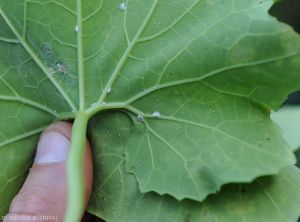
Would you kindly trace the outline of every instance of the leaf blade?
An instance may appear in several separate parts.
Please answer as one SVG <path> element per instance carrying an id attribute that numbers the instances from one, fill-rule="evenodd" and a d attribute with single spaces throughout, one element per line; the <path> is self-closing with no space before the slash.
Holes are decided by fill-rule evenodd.
<path id="1" fill-rule="evenodd" d="M 278 130 L 270 123 L 268 109 L 277 109 L 289 92 L 299 88 L 299 37 L 288 27 L 277 22 L 266 13 L 273 2 L 269 0 L 260 3 L 255 0 L 244 1 L 198 0 L 156 1 L 126 1 L 125 12 L 118 0 L 109 0 L 82 2 L 19 1 L 13 4 L 6 1 L 0 0 L 1 15 L 0 24 L 6 30 L 11 26 L 12 32 L 0 31 L 1 61 L 0 66 L 0 95 L 4 98 L 23 98 L 15 101 L 26 107 L 31 106 L 43 120 L 31 120 L 36 126 L 31 126 L 26 116 L 19 116 L 12 125 L 21 120 L 28 131 L 38 130 L 43 124 L 49 124 L 58 116 L 74 117 L 78 106 L 92 114 L 104 109 L 125 109 L 131 112 L 137 130 L 132 132 L 132 138 L 126 150 L 126 165 L 136 176 L 144 192 L 154 190 L 158 193 L 168 193 L 179 199 L 188 198 L 202 200 L 208 195 L 215 192 L 223 183 L 249 181 L 258 176 L 277 173 L 281 168 L 294 163 L 294 158 L 284 142 L 279 138 Z M 180 177 L 172 173 L 172 165 L 167 161 L 172 156 L 177 164 L 173 169 L 179 169 Z M 184 162 L 185 156 L 197 156 L 188 166 Z M 144 143 L 139 154 L 136 150 L 135 140 Z M 200 145 L 194 143 L 199 138 L 205 138 L 209 142 Z M 151 169 L 155 165 L 159 165 L 154 180 Z M 202 151 L 208 159 L 199 164 Z M 136 118 L 143 119 L 140 115 L 144 115 L 144 123 L 137 124 Z M 167 148 L 164 159 L 159 152 Z M 208 131 L 218 128 L 216 132 L 210 133 L 204 130 L 204 125 Z M 140 162 L 142 159 L 148 164 L 145 168 Z M 176 134 L 176 127 L 185 135 Z M 5 116 L 9 116 L 14 112 L 13 108 Z M 1 128 L 5 135 L 10 130 Z M 253 167 L 254 160 L 258 160 L 259 164 Z M 142 158 L 134 159 L 136 152 Z M 202 149 L 208 144 L 212 149 Z M 176 186 L 169 186 L 180 179 Z M 257 144 L 255 140 L 262 140 L 262 144 Z M 182 182 L 187 182 L 188 186 L 181 186 Z M 160 176 L 162 171 L 167 180 Z M 208 106 L 212 109 L 220 112 L 209 111 Z M 273 148 L 273 140 L 278 142 Z M 247 115 L 251 119 L 247 123 Z M 171 94 L 178 91 L 179 95 Z M 190 98 L 195 103 L 189 103 Z M 2 106 L 0 111 L 6 110 Z M 190 143 L 193 148 L 189 150 Z"/>
<path id="2" fill-rule="evenodd" d="M 295 163 L 295 157 L 284 140 L 280 138 L 281 132 L 276 125 L 272 123 L 267 112 L 261 106 L 253 104 L 248 98 L 224 94 L 214 90 L 204 84 L 196 84 L 182 85 L 178 90 L 171 88 L 154 93 L 134 103 L 134 110 L 144 116 L 144 123 L 136 123 L 137 130 L 133 131 L 125 151 L 127 170 L 136 176 L 142 192 L 154 191 L 160 194 L 169 194 L 180 200 L 188 198 L 200 201 L 204 200 L 209 193 L 214 193 L 219 190 L 222 185 L 233 182 L 249 182 L 259 176 L 276 174 L 282 168 Z M 155 111 L 161 112 L 159 118 L 152 116 Z M 150 137 L 150 142 L 146 140 Z"/>
<path id="3" fill-rule="evenodd" d="M 250 184 L 234 184 L 223 187 L 221 192 L 211 196 L 202 203 L 190 201 L 179 202 L 167 195 L 161 196 L 153 192 L 144 194 L 139 191 L 138 185 L 133 175 L 127 173 L 125 169 L 123 151 L 127 141 L 130 137 L 130 131 L 134 130 L 133 125 L 129 117 L 125 113 L 106 113 L 101 116 L 94 117 L 89 126 L 91 130 L 89 134 L 92 142 L 97 149 L 93 149 L 97 160 L 95 166 L 96 170 L 95 181 L 97 185 L 94 186 L 92 198 L 89 208 L 89 212 L 109 222 L 136 221 L 158 221 L 170 221 L 183 222 L 188 220 L 194 222 L 201 220 L 208 221 L 219 221 L 223 222 L 236 221 L 259 221 L 266 222 L 271 220 L 276 222 L 287 221 L 296 221 L 300 214 L 299 207 L 299 198 L 300 192 L 299 188 L 300 178 L 299 170 L 294 167 L 289 167 L 281 171 L 278 176 L 261 178 Z M 114 146 L 112 147 L 109 141 L 114 141 Z M 112 194 L 111 190 L 115 190 Z"/>

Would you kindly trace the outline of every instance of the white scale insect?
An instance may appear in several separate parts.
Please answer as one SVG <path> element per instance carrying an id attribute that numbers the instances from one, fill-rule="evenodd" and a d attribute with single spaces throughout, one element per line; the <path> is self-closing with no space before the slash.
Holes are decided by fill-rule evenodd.
<path id="1" fill-rule="evenodd" d="M 112 91 L 111 87 L 110 89 L 109 87 L 106 92 L 107 94 L 107 95 L 111 93 Z"/>
<path id="2" fill-rule="evenodd" d="M 139 114 L 138 113 L 137 119 L 138 121 L 143 122 L 144 122 L 144 118 L 143 115 Z"/>
<path id="3" fill-rule="evenodd" d="M 103 101 L 104 102 L 97 102 L 90 105 L 90 107 L 94 107 L 106 105 L 107 103 Z"/>
<path id="4" fill-rule="evenodd" d="M 78 33 L 79 31 L 79 27 L 76 25 L 74 29 L 74 32 Z"/>
<path id="5" fill-rule="evenodd" d="M 152 116 L 156 118 L 159 118 L 161 115 L 161 113 L 157 111 L 153 113 L 152 112 Z"/>
<path id="6" fill-rule="evenodd" d="M 121 11 L 125 11 L 126 9 L 126 5 L 124 1 L 123 4 L 122 2 L 119 6 L 119 8 Z"/>

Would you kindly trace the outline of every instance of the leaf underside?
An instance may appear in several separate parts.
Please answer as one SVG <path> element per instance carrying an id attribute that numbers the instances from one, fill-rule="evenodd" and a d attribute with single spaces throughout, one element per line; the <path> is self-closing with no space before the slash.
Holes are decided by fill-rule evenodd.
<path id="1" fill-rule="evenodd" d="M 241 0 L 152 0 L 128 1 L 104 0 L 77 1 L 19 0 L 10 1 L 0 0 L 0 184 L 6 184 L 0 187 L 0 215 L 5 213 L 11 200 L 21 185 L 33 157 L 37 135 L 53 121 L 75 116 L 78 110 L 95 113 L 99 110 L 108 108 L 122 110 L 124 115 L 114 114 L 111 110 L 110 122 L 93 121 L 88 130 L 95 152 L 96 174 L 103 172 L 102 179 L 96 179 L 94 193 L 91 206 L 92 212 L 110 221 L 136 221 L 142 217 L 150 221 L 161 221 L 170 214 L 179 221 L 196 221 L 202 217 L 210 221 L 239 221 L 243 218 L 247 221 L 267 221 L 273 211 L 278 212 L 275 221 L 294 221 L 299 215 L 299 173 L 293 167 L 287 168 L 295 163 L 295 156 L 281 136 L 281 131 L 270 119 L 270 110 L 278 108 L 290 92 L 300 88 L 300 40 L 290 27 L 278 22 L 267 13 L 273 1 Z M 205 200 L 208 195 L 218 192 L 224 184 L 250 182 L 261 176 L 276 175 L 270 178 L 256 180 L 250 185 L 227 185 L 220 193 Z M 102 134 L 110 125 L 126 134 L 124 138 L 117 133 Z M 228 216 L 220 219 L 225 207 L 229 207 Z M 242 194 L 240 186 L 248 190 L 250 194 Z M 118 219 L 112 214 L 117 203 L 116 215 L 122 215 Z M 264 205 L 256 211 L 252 207 L 259 204 Z M 118 183 L 113 182 L 120 176 L 124 178 Z M 102 187 L 108 190 L 103 194 Z M 100 143 L 97 137 L 103 137 Z M 131 206 L 123 205 L 132 202 Z"/>
<path id="2" fill-rule="evenodd" d="M 282 222 L 297 221 L 300 211 L 300 171 L 295 167 L 288 167 L 280 171 L 278 175 L 271 177 L 260 178 L 249 184 L 236 184 L 224 186 L 221 191 L 217 194 L 209 196 L 203 203 L 191 201 L 186 201 L 179 202 L 167 195 L 161 196 L 154 193 L 150 193 L 142 194 L 139 190 L 138 185 L 133 175 L 126 172 L 124 164 L 126 160 L 123 154 L 124 147 L 130 136 L 133 126 L 131 120 L 123 113 L 106 113 L 92 119 L 89 126 L 90 130 L 89 134 L 93 147 L 101 147 L 93 150 L 94 156 L 99 162 L 94 163 L 95 173 L 94 177 L 95 183 L 93 193 L 89 209 L 90 212 L 109 222 L 126 222 L 130 221 L 161 222 L 197 222 L 201 221 L 210 222 L 238 222 L 242 221 L 277 222 Z"/>

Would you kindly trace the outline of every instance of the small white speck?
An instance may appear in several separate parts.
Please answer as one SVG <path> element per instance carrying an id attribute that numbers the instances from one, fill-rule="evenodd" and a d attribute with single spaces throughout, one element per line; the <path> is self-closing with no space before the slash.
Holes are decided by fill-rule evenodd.
<path id="1" fill-rule="evenodd" d="M 98 103 L 95 103 L 91 104 L 91 107 L 94 107 L 98 105 Z"/>
<path id="2" fill-rule="evenodd" d="M 120 4 L 119 8 L 121 11 L 125 11 L 126 9 L 126 4 L 124 2 Z"/>
<path id="3" fill-rule="evenodd" d="M 143 115 L 139 114 L 137 117 L 137 120 L 141 122 L 144 122 L 144 118 Z"/>
<path id="4" fill-rule="evenodd" d="M 48 69 L 51 74 L 55 73 L 55 70 L 53 68 L 49 67 Z"/>
<path id="5" fill-rule="evenodd" d="M 104 102 L 97 102 L 92 104 L 91 103 L 90 107 L 94 107 L 104 105 L 108 103 Z"/>
<path id="6" fill-rule="evenodd" d="M 152 112 L 152 116 L 156 118 L 159 118 L 161 115 L 161 113 L 157 111 L 153 113 Z"/>
<path id="7" fill-rule="evenodd" d="M 74 32 L 78 33 L 79 31 L 79 27 L 76 25 L 74 29 Z"/>
<path id="8" fill-rule="evenodd" d="M 108 94 L 110 94 L 112 91 L 111 87 L 110 89 L 109 87 L 106 92 Z"/>

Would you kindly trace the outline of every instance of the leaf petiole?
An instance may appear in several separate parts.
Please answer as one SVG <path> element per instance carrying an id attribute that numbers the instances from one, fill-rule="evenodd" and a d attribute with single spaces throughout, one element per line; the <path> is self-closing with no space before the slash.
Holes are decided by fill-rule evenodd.
<path id="1" fill-rule="evenodd" d="M 67 207 L 64 222 L 79 222 L 84 212 L 84 188 L 83 177 L 84 179 L 83 171 L 83 167 L 84 155 L 86 140 L 86 134 L 89 117 L 86 112 L 80 110 L 76 116 L 73 126 L 72 131 L 71 145 L 67 162 L 67 174 L 68 190 L 68 194 Z"/>

